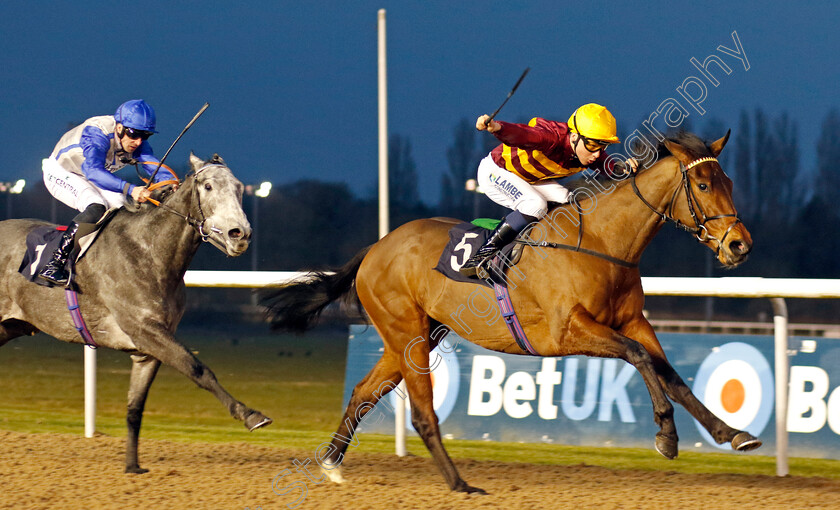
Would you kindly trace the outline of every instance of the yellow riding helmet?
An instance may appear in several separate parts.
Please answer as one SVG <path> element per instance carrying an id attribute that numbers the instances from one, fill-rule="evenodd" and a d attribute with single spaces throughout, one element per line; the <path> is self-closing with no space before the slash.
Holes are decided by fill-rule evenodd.
<path id="1" fill-rule="evenodd" d="M 578 108 L 569 118 L 568 123 L 570 130 L 590 139 L 611 143 L 618 143 L 619 139 L 616 133 L 616 121 L 613 115 L 603 106 L 593 103 L 589 103 Z"/>

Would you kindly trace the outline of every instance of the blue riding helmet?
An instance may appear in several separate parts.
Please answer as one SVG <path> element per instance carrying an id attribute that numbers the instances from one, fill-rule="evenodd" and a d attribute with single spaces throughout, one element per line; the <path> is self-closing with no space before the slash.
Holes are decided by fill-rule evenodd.
<path id="1" fill-rule="evenodd" d="M 114 115 L 116 121 L 127 127 L 143 131 L 156 132 L 156 117 L 153 108 L 142 99 L 128 101 L 119 106 Z"/>

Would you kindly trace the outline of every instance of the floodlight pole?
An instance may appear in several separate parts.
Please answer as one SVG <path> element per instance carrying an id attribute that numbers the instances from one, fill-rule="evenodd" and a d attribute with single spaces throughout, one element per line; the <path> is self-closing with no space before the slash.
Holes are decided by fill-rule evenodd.
<path id="1" fill-rule="evenodd" d="M 378 129 L 379 133 L 378 142 L 379 177 L 379 236 L 380 240 L 389 233 L 389 196 L 388 163 L 387 82 L 386 33 L 386 10 L 381 8 L 378 12 L 377 32 L 378 36 Z M 405 433 L 406 428 L 405 419 L 406 407 L 404 398 L 396 398 L 395 415 L 395 453 L 399 456 L 406 456 Z M 406 395 L 405 382 L 401 381 L 397 387 L 398 395 Z"/>

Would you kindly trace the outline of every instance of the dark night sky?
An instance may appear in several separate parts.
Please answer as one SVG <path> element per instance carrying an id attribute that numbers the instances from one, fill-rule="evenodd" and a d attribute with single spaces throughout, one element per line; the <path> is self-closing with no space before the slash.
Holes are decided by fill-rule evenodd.
<path id="1" fill-rule="evenodd" d="M 772 118 L 786 110 L 798 124 L 802 167 L 813 168 L 815 141 L 827 109 L 840 105 L 835 93 L 840 75 L 838 23 L 840 10 L 836 2 L 810 2 L 806 8 L 783 0 L 736 2 L 646 2 L 644 6 L 613 2 L 498 1 L 432 2 L 361 1 L 141 2 L 122 9 L 119 3 L 80 8 L 80 2 L 51 2 L 49 9 L 40 3 L 4 2 L 0 9 L 2 71 L 0 113 L 2 123 L 0 180 L 40 180 L 40 160 L 48 155 L 69 123 L 112 112 L 124 100 L 143 97 L 157 109 L 159 134 L 151 142 L 160 156 L 203 103 L 208 100 L 212 106 L 177 146 L 168 162 L 183 165 L 191 148 L 204 157 L 218 151 L 244 183 L 270 180 L 279 184 L 309 177 L 347 182 L 357 194 L 373 194 L 377 175 L 376 10 L 388 9 L 389 132 L 410 138 L 424 201 L 435 204 L 456 122 L 495 110 L 525 66 L 532 71 L 498 118 L 515 121 L 537 115 L 564 121 L 578 104 L 598 101 L 611 109 L 625 129 L 632 129 L 670 96 L 689 106 L 676 90 L 687 77 L 701 75 L 689 62 L 717 53 L 733 71 L 728 75 L 716 70 L 719 86 L 708 85 L 704 116 L 689 107 L 690 118 L 698 132 L 711 117 L 736 130 L 740 111 L 762 107 Z M 720 45 L 735 49 L 731 32 L 736 31 L 750 66 L 717 50 Z"/>

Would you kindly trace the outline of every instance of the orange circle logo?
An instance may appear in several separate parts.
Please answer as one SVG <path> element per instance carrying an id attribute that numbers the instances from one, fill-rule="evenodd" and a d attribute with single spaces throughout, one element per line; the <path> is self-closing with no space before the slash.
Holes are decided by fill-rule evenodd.
<path id="1" fill-rule="evenodd" d="M 741 409 L 745 400 L 745 389 L 743 383 L 737 379 L 729 379 L 723 386 L 721 390 L 721 402 L 723 409 L 730 413 L 735 413 Z"/>

